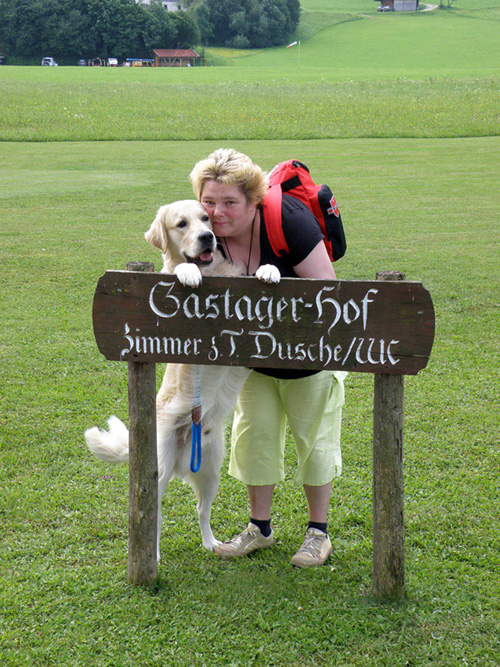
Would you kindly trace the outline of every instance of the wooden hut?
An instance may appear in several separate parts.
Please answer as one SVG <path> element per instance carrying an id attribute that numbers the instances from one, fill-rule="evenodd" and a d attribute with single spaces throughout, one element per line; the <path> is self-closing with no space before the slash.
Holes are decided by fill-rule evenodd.
<path id="1" fill-rule="evenodd" d="M 201 64 L 201 57 L 194 50 L 188 49 L 153 49 L 153 56 L 156 67 L 191 67 Z"/>

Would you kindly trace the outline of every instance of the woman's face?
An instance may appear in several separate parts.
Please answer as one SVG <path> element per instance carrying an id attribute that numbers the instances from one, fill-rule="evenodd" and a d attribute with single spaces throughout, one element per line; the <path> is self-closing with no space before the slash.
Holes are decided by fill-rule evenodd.
<path id="1" fill-rule="evenodd" d="M 245 196 L 238 186 L 221 184 L 210 179 L 203 185 L 200 201 L 210 218 L 214 233 L 220 237 L 236 236 L 247 231 L 251 227 L 256 211 L 256 206 L 248 202 Z"/>

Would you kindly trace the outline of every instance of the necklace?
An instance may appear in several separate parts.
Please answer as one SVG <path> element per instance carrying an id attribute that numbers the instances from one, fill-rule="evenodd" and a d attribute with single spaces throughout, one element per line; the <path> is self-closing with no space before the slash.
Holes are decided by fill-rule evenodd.
<path id="1" fill-rule="evenodd" d="M 246 275 L 249 276 L 249 268 L 251 259 L 253 243 L 253 237 L 254 233 L 255 221 L 257 215 L 257 211 L 252 222 L 251 232 L 251 236 L 249 250 L 246 267 Z M 227 239 L 228 238 L 224 237 L 224 243 L 227 254 L 231 263 L 234 264 L 230 250 L 228 244 Z"/>

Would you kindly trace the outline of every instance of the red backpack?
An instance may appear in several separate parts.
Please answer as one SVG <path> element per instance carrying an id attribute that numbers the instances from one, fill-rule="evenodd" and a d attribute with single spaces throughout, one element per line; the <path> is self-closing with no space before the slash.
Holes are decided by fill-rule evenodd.
<path id="1" fill-rule="evenodd" d="M 269 189 L 264 199 L 266 229 L 273 252 L 277 255 L 282 255 L 289 252 L 282 227 L 281 212 L 282 194 L 286 193 L 302 201 L 311 211 L 318 221 L 325 238 L 324 242 L 331 261 L 335 261 L 344 256 L 346 249 L 346 242 L 340 214 L 336 200 L 330 189 L 327 185 L 316 185 L 312 179 L 308 168 L 298 160 L 288 160 L 275 166 L 269 176 Z"/>

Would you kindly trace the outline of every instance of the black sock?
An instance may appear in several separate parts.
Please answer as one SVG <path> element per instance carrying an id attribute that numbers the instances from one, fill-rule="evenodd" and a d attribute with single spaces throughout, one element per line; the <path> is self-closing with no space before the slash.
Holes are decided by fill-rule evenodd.
<path id="1" fill-rule="evenodd" d="M 328 534 L 327 529 L 327 522 L 323 523 L 310 521 L 309 520 L 307 529 L 311 528 L 315 528 L 318 529 L 326 534 Z"/>
<path id="2" fill-rule="evenodd" d="M 261 533 L 264 537 L 268 537 L 271 533 L 271 520 L 259 520 L 251 518 L 250 517 L 250 521 L 260 529 Z"/>

